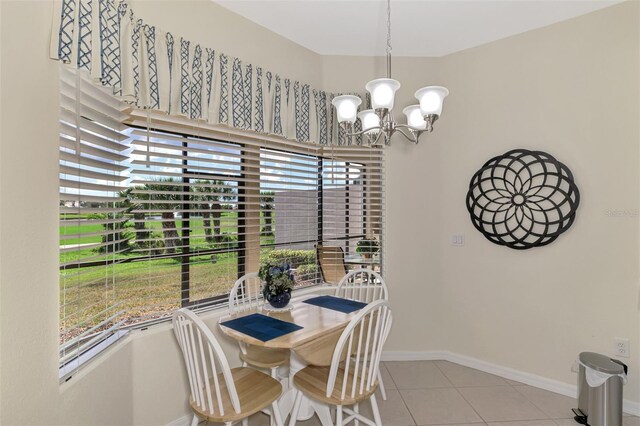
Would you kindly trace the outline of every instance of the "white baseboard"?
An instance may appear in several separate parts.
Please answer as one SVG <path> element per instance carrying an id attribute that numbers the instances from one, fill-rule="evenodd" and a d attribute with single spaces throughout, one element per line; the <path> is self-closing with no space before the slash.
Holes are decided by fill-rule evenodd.
<path id="1" fill-rule="evenodd" d="M 444 360 L 492 374 L 511 380 L 517 381 L 531 386 L 549 391 L 573 398 L 577 398 L 577 385 L 570 384 L 502 366 L 474 358 L 445 351 L 404 352 L 403 350 L 398 352 L 383 352 L 382 361 L 407 361 L 430 360 Z M 624 412 L 633 415 L 640 416 L 640 403 L 629 400 L 624 400 Z"/>
<path id="2" fill-rule="evenodd" d="M 192 413 L 191 415 L 186 415 L 170 422 L 165 425 L 166 426 L 190 426 L 193 418 L 193 417 Z"/>

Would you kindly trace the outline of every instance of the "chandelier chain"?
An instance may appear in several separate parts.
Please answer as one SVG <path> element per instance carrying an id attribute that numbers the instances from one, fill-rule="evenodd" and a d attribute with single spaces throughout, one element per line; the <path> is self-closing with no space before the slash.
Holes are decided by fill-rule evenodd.
<path id="1" fill-rule="evenodd" d="M 391 78 L 391 52 L 392 48 L 391 41 L 391 0 L 387 0 L 387 37 L 386 56 L 387 74 L 387 78 Z"/>
<path id="2" fill-rule="evenodd" d="M 389 56 L 390 55 L 392 50 L 391 39 L 391 0 L 387 0 L 387 43 L 386 52 Z"/>

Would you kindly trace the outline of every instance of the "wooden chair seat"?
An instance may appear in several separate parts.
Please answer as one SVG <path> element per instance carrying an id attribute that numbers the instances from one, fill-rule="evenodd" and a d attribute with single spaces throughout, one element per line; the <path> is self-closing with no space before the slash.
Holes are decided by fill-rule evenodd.
<path id="1" fill-rule="evenodd" d="M 352 405 L 358 402 L 368 399 L 377 389 L 378 385 L 377 380 L 371 388 L 362 392 L 356 393 L 354 397 L 350 395 L 353 382 L 353 368 L 350 369 L 347 379 L 347 390 L 345 399 L 341 399 L 341 393 L 344 374 L 344 370 L 342 367 L 338 369 L 336 377 L 336 384 L 330 397 L 326 397 L 327 389 L 327 384 L 330 373 L 330 367 L 307 366 L 294 375 L 294 383 L 297 389 L 301 391 L 307 396 L 314 399 L 328 404 L 340 406 L 345 405 Z"/>
<path id="2" fill-rule="evenodd" d="M 266 374 L 251 368 L 241 367 L 230 369 L 240 402 L 241 413 L 235 412 L 230 399 L 222 373 L 218 373 L 218 381 L 221 390 L 220 394 L 224 411 L 224 416 L 217 413 L 213 415 L 201 409 L 194 400 L 190 400 L 190 404 L 193 410 L 199 418 L 212 422 L 232 422 L 246 418 L 260 411 L 271 404 L 280 397 L 282 390 L 282 385 L 275 379 Z M 209 380 L 211 388 L 215 388 L 214 379 Z"/>
<path id="3" fill-rule="evenodd" d="M 290 357 L 289 350 L 287 349 L 266 348 L 253 345 L 246 345 L 246 354 L 241 352 L 240 355 L 241 360 L 254 367 L 268 369 L 287 364 Z"/>

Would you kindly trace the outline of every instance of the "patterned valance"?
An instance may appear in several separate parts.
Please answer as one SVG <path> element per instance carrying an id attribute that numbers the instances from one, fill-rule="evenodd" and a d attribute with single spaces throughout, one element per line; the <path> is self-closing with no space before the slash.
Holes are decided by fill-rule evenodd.
<path id="1" fill-rule="evenodd" d="M 151 25 L 136 17 L 127 1 L 101 0 L 61 0 L 54 11 L 50 57 L 88 71 L 96 82 L 113 88 L 114 95 L 139 108 L 158 110 L 166 113 L 257 132 L 278 135 L 289 139 L 326 145 L 331 144 L 361 143 L 361 138 L 347 139 L 339 128 L 331 102 L 335 94 L 312 88 L 307 84 L 282 77 L 264 68 L 196 43 Z"/>

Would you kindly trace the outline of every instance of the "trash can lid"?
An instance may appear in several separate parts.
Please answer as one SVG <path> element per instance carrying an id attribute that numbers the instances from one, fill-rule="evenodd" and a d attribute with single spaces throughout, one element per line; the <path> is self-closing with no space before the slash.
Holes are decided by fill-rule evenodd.
<path id="1" fill-rule="evenodd" d="M 624 369 L 623 365 L 613 362 L 610 357 L 601 354 L 590 352 L 582 352 L 579 356 L 579 361 L 586 366 L 600 372 L 613 375 L 618 374 L 624 373 Z"/>

